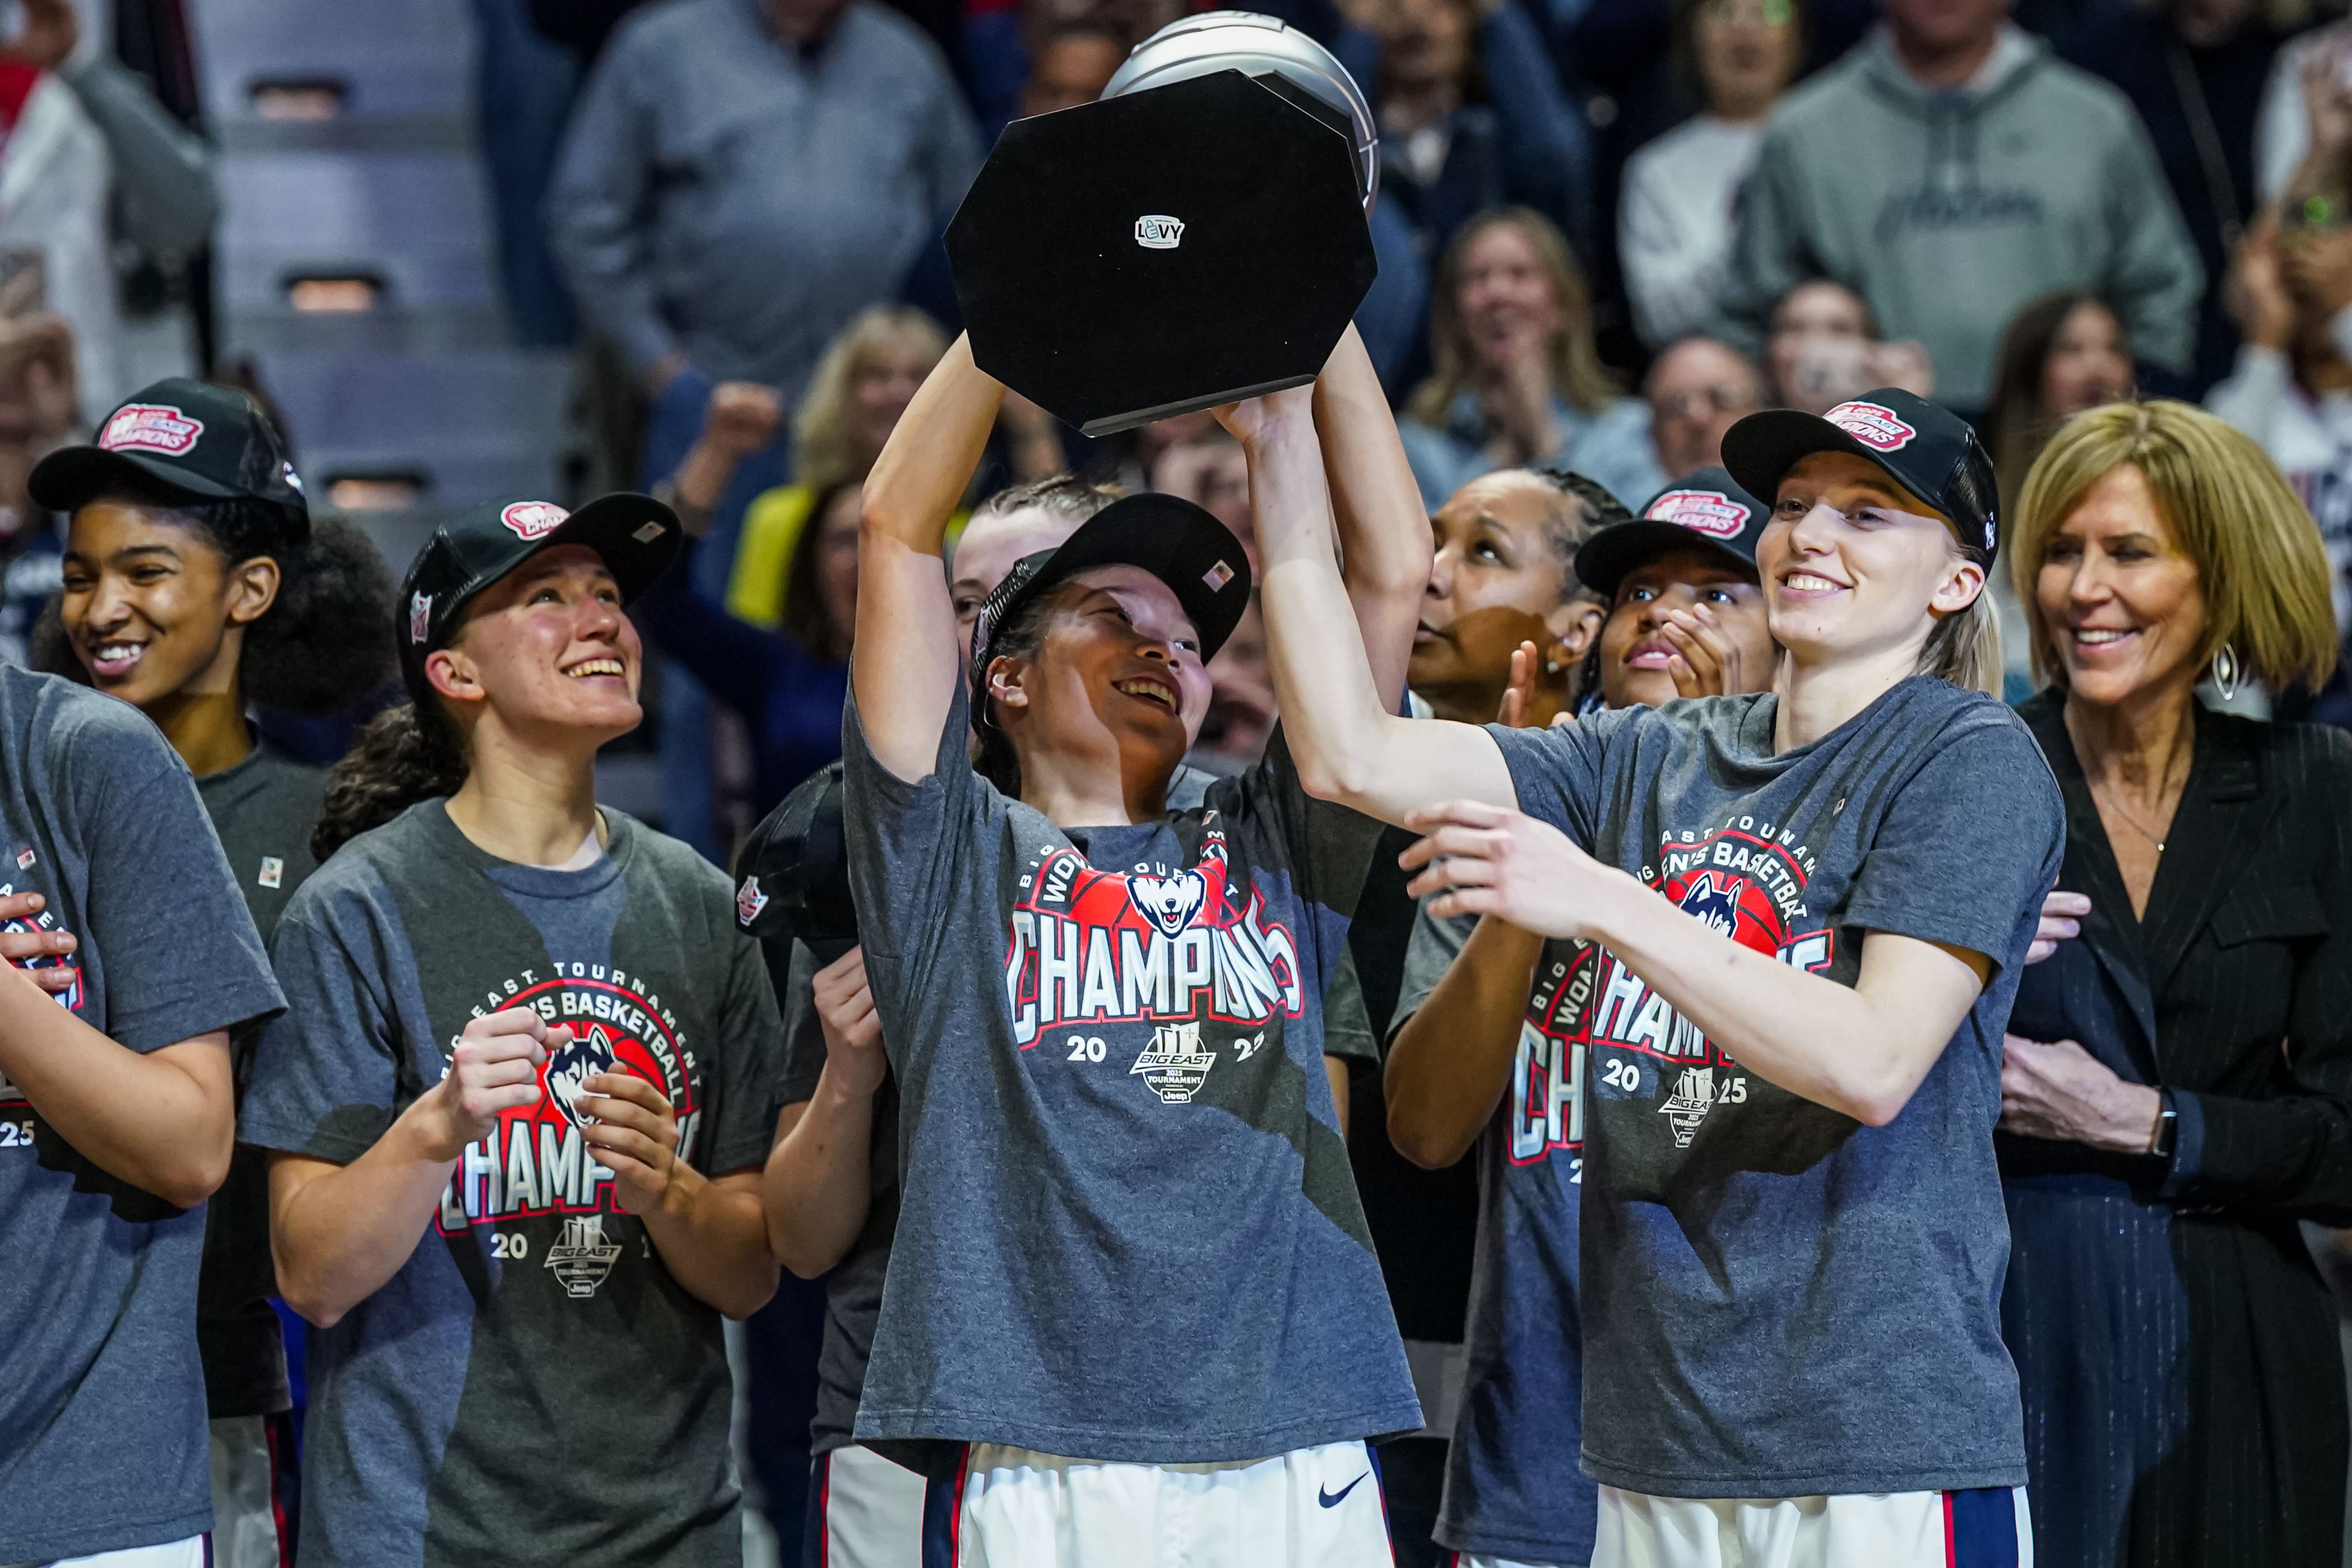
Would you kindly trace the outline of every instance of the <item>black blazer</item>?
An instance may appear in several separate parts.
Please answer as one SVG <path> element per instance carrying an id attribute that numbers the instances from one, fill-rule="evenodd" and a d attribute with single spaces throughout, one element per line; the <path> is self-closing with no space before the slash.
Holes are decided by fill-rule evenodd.
<path id="1" fill-rule="evenodd" d="M 2058 887 L 2088 895 L 2094 906 L 2079 937 L 2023 974 L 2009 1031 L 2039 1041 L 2072 1039 L 2124 1078 L 2168 1089 L 2179 1118 L 2169 1163 L 2031 1139 L 2000 1138 L 2004 1175 L 2076 1172 L 2119 1177 L 2175 1209 L 2223 1209 L 2270 1226 L 2298 1218 L 2352 1225 L 2352 735 L 2323 726 L 2262 723 L 2199 709 L 2192 766 L 2141 921 L 2137 920 L 2053 689 L 2021 705 L 2060 785 L 2067 814 L 2067 844 Z"/>

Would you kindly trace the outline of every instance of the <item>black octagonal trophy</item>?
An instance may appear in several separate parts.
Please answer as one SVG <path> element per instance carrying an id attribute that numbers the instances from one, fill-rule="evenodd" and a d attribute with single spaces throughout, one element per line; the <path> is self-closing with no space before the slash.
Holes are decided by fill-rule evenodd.
<path id="1" fill-rule="evenodd" d="M 1009 125 L 946 233 L 958 295 L 978 366 L 1090 437 L 1313 381 L 1377 274 L 1365 214 L 1364 161 L 1342 115 L 1273 72 L 1217 68 Z M 1257 16 L 1220 25 L 1279 27 Z"/>

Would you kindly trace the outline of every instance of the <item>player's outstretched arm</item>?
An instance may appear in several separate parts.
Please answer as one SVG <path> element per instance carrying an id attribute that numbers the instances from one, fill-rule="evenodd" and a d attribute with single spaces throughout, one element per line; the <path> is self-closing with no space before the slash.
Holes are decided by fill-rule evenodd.
<path id="1" fill-rule="evenodd" d="M 1349 324 L 1314 387 L 1313 414 L 1338 527 L 1345 583 L 1372 673 L 1375 689 L 1388 712 L 1398 711 L 1430 572 L 1433 545 L 1429 522 L 1383 389 L 1357 330 Z"/>
<path id="2" fill-rule="evenodd" d="M 852 660 L 853 688 L 866 742 L 881 763 L 903 781 L 919 781 L 933 773 L 959 675 L 955 617 L 941 556 L 947 524 L 982 454 L 1004 392 L 1001 384 L 975 366 L 968 340 L 961 336 L 928 377 L 893 431 L 866 480 L 860 537 L 857 618 L 870 635 L 857 639 Z"/>
<path id="3" fill-rule="evenodd" d="M 1987 956 L 1960 948 L 1880 930 L 1865 935 L 1856 981 L 1851 987 L 1743 945 L 1672 904 L 1630 875 L 1592 859 L 1554 827 L 1518 813 L 1471 801 L 1435 807 L 1409 824 L 1429 834 L 1406 852 L 1405 864 L 1419 873 L 1408 889 L 1417 897 L 1433 897 L 1433 914 L 1490 914 L 1542 935 L 1600 943 L 1748 1070 L 1794 1094 L 1877 1127 L 1899 1114 L 1973 1006 L 1991 970 Z"/>
<path id="4" fill-rule="evenodd" d="M 1241 441 L 1248 457 L 1252 500 L 1264 565 L 1263 598 L 1273 676 L 1285 727 L 1302 782 L 1310 793 L 1396 824 L 1416 807 L 1456 797 L 1517 805 L 1511 776 L 1493 739 L 1474 726 L 1398 718 L 1382 702 L 1332 549 L 1332 513 L 1308 388 L 1298 388 L 1220 409 L 1219 416 Z"/>

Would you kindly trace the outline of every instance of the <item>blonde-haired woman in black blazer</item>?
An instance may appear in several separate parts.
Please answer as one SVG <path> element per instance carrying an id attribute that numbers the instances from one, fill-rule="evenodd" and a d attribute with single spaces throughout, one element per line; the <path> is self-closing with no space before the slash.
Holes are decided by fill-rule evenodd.
<path id="1" fill-rule="evenodd" d="M 2026 479 L 2010 557 L 2044 691 L 2022 706 L 2067 804 L 2068 845 L 2054 905 L 2079 919 L 2079 934 L 2025 975 L 2005 1053 L 2000 1155 L 2013 1240 L 2002 1318 L 2024 1394 L 2037 1560 L 2047 1568 L 2336 1565 L 2340 1560 L 2348 1437 L 2335 1308 L 2300 1239 L 2296 1221 L 2352 1222 L 2352 737 L 2323 727 L 2261 723 L 2209 710 L 2195 689 L 2321 683 L 2336 657 L 2327 563 L 2315 525 L 2277 470 L 2252 443 L 2214 417 L 2179 402 L 2114 405 L 2079 416 L 2060 431 Z"/>

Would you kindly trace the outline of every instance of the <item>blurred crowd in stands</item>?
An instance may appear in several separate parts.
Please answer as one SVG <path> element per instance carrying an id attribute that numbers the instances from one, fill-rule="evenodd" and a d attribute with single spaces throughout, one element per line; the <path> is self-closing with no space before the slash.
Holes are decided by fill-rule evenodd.
<path id="1" fill-rule="evenodd" d="M 2352 29 L 2298 5 L 2209 0 L 1276 0 L 1266 9 L 1329 47 L 1370 93 L 1382 131 L 1381 194 L 1370 218 L 1381 273 L 1359 315 L 1432 510 L 1478 473 L 1534 464 L 1584 473 L 1631 507 L 1716 458 L 1722 430 L 1759 405 L 1825 409 L 1871 385 L 1909 386 L 1976 416 L 2012 488 L 2058 421 L 2133 392 L 2203 401 L 2260 440 L 2313 506 L 2339 567 L 2352 557 L 2352 370 L 2338 342 L 2351 329 Z M 653 623 L 670 664 L 661 728 L 671 826 L 714 855 L 833 751 L 855 563 L 848 532 L 858 479 L 959 318 L 940 233 L 1003 124 L 1095 99 L 1134 43 L 1184 13 L 1169 0 L 662 0 L 644 5 L 484 0 L 483 121 L 499 202 L 504 279 L 519 336 L 584 350 L 641 412 L 614 470 L 678 500 L 706 532 L 687 586 Z M 1090 443 L 1016 398 L 978 489 L 1057 472 L 1181 492 L 1246 525 L 1239 452 L 1202 416 Z M 1213 749 L 1238 760 L 1263 731 L 1264 681 L 1242 637 L 1230 658 Z M 2352 721 L 2341 689 L 2298 700 Z"/>

